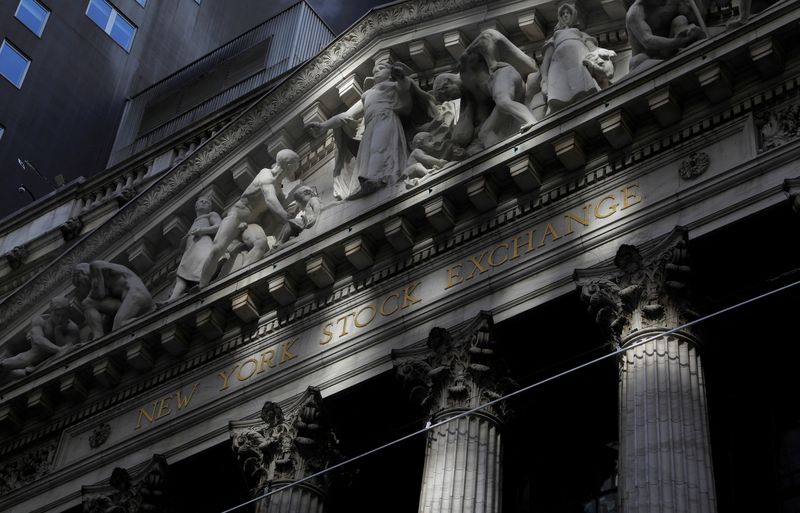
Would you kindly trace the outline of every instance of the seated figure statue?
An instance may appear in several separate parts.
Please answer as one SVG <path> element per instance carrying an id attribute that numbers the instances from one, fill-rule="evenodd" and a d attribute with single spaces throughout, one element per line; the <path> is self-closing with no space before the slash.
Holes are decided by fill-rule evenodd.
<path id="1" fill-rule="evenodd" d="M 639 72 L 675 55 L 679 50 L 694 42 L 706 37 L 703 21 L 693 0 L 635 0 L 626 14 L 626 26 L 632 51 L 630 62 L 630 73 Z"/>
<path id="2" fill-rule="evenodd" d="M 79 345 L 79 327 L 69 318 L 70 301 L 63 298 L 57 298 L 50 301 L 49 313 L 33 317 L 29 333 L 30 349 L 0 360 L 0 381 L 6 376 L 16 379 L 31 373 L 37 365 L 54 356 L 65 353 Z"/>
<path id="3" fill-rule="evenodd" d="M 611 58 L 615 56 L 615 52 L 598 47 L 596 39 L 577 28 L 578 20 L 577 8 L 572 3 L 562 3 L 558 9 L 558 21 L 552 37 L 545 42 L 543 59 L 540 71 L 541 91 L 546 100 L 547 112 L 552 113 L 588 95 L 608 86 L 614 73 L 614 68 Z"/>
<path id="4" fill-rule="evenodd" d="M 152 297 L 141 279 L 132 271 L 126 267 L 118 264 L 98 260 L 90 263 L 80 263 L 73 269 L 72 279 L 77 298 L 80 302 L 90 330 L 90 339 L 98 339 L 110 331 L 114 331 L 138 317 L 153 311 L 155 307 Z M 111 320 L 111 328 L 107 330 L 107 320 Z"/>
<path id="5" fill-rule="evenodd" d="M 453 128 L 452 141 L 466 150 L 467 155 L 474 154 L 516 133 L 529 129 L 536 121 L 532 113 L 524 103 L 526 89 L 522 79 L 537 70 L 536 63 L 498 31 L 490 29 L 482 32 L 465 50 L 460 60 L 458 73 L 444 73 L 436 77 L 433 88 L 435 97 L 440 101 L 461 99 L 459 120 Z"/>
<path id="6" fill-rule="evenodd" d="M 412 140 L 412 150 L 407 162 L 407 166 L 404 171 L 405 181 L 407 188 L 412 188 L 418 185 L 424 179 L 438 170 L 448 165 L 451 162 L 443 158 L 441 145 L 439 148 L 435 143 L 433 135 L 429 132 L 418 132 Z"/>
<path id="7" fill-rule="evenodd" d="M 270 214 L 283 226 L 294 217 L 286 211 L 283 202 L 283 196 L 279 185 L 284 176 L 293 181 L 299 168 L 300 157 L 292 150 L 284 149 L 277 152 L 275 165 L 271 168 L 263 168 L 243 192 L 240 198 L 228 211 L 220 223 L 200 274 L 199 287 L 207 286 L 217 272 L 220 260 L 225 254 L 230 244 L 238 239 L 241 232 L 249 230 L 251 246 L 243 261 L 242 266 L 251 264 L 263 257 L 269 248 L 269 240 L 260 225 L 262 215 Z"/>

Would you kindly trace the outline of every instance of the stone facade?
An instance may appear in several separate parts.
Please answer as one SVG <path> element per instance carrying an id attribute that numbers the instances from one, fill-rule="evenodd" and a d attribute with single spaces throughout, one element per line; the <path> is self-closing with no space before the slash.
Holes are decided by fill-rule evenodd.
<path id="1" fill-rule="evenodd" d="M 157 174 L 145 170 L 146 150 L 121 166 L 117 179 L 98 188 L 98 206 L 77 214 L 67 207 L 52 216 L 52 230 L 5 255 L 15 266 L 3 283 L 0 376 L 0 457 L 9 477 L 0 496 L 0 509 L 14 511 L 141 510 L 166 493 L 154 508 L 227 508 L 252 499 L 257 511 L 399 510 L 409 496 L 421 511 L 537 511 L 569 506 L 578 511 L 665 512 L 735 510 L 742 459 L 728 470 L 719 458 L 735 445 L 719 426 L 734 413 L 721 388 L 738 385 L 721 363 L 733 358 L 720 338 L 736 330 L 702 318 L 720 307 L 789 284 L 796 271 L 787 245 L 800 147 L 793 124 L 799 80 L 797 6 L 782 1 L 725 30 L 733 8 L 652 17 L 647 3 L 635 2 L 627 14 L 621 2 L 551 3 L 410 0 L 373 10 L 279 85 L 180 142 L 181 158 Z M 781 492 L 768 500 L 791 506 L 795 442 L 787 426 L 774 473 Z M 574 384 L 566 370 L 589 360 L 587 353 L 602 353 L 616 367 L 595 382 Z M 425 447 L 392 460 L 362 453 L 419 429 Z M 404 469 L 390 485 L 420 476 L 413 488 L 369 490 L 394 469 Z M 211 466 L 216 481 L 232 480 L 224 493 L 203 489 Z M 586 449 L 569 472 L 558 473 L 574 446 Z M 564 420 L 576 406 L 595 413 L 570 424 Z M 542 382 L 510 401 L 493 402 L 521 387 Z M 750 313 L 728 321 L 744 333 Z M 411 398 L 412 405 L 390 402 L 395 393 Z M 670 47 L 660 52 L 647 27 Z M 158 470 L 142 470 L 158 451 Z M 596 409 L 585 397 L 618 407 Z M 775 419 L 791 412 L 774 407 Z"/>

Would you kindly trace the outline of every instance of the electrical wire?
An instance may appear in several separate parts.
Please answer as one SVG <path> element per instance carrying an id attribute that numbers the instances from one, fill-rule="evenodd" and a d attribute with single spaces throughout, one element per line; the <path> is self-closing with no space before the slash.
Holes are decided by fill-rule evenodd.
<path id="1" fill-rule="evenodd" d="M 334 470 L 365 458 L 371 455 L 437 428 L 450 422 L 468 416 L 511 398 L 517 396 L 550 382 L 658 339 L 680 331 L 705 321 L 758 301 L 796 286 L 800 285 L 800 280 L 798 280 L 698 318 L 682 325 L 647 337 L 639 341 L 583 363 L 506 394 L 476 407 L 462 412 L 435 423 L 430 423 L 423 428 L 369 450 L 290 483 L 267 492 L 226 510 L 220 513 L 230 513 L 251 504 L 299 484 L 312 480 Z"/>

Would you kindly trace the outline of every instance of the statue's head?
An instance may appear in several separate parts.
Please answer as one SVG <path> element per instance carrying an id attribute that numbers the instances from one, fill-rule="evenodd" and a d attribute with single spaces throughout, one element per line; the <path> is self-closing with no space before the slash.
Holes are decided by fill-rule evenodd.
<path id="1" fill-rule="evenodd" d="M 296 179 L 297 171 L 299 170 L 300 160 L 298 154 L 291 150 L 287 149 L 281 149 L 276 156 L 276 162 L 281 169 L 287 173 L 289 179 L 292 180 Z"/>
<path id="2" fill-rule="evenodd" d="M 457 99 L 461 97 L 461 79 L 459 75 L 454 73 L 442 73 L 435 78 L 433 86 L 433 93 L 437 101 L 441 102 L 451 100 Z"/>
<path id="3" fill-rule="evenodd" d="M 75 266 L 72 273 L 72 279 L 73 285 L 77 287 L 82 286 L 86 286 L 90 285 L 91 281 L 90 274 L 90 268 L 88 263 L 80 263 Z"/>
<path id="4" fill-rule="evenodd" d="M 51 318 L 56 326 L 65 326 L 69 321 L 70 301 L 64 298 L 55 298 L 50 301 L 50 309 L 49 309 Z"/>
<path id="5" fill-rule="evenodd" d="M 557 12 L 558 20 L 555 30 L 574 27 L 578 24 L 578 14 L 576 6 L 572 3 L 566 2 L 560 5 Z"/>
<path id="6" fill-rule="evenodd" d="M 390 79 L 391 75 L 391 64 L 387 61 L 379 62 L 374 65 L 372 72 L 372 77 L 375 83 L 379 83 Z"/>
<path id="7" fill-rule="evenodd" d="M 195 210 L 197 215 L 202 215 L 207 214 L 211 212 L 212 206 L 212 202 L 209 196 L 205 195 L 201 195 L 201 196 L 197 198 L 195 205 Z"/>
<path id="8" fill-rule="evenodd" d="M 418 133 L 413 137 L 412 142 L 412 147 L 420 149 L 426 152 L 426 153 L 430 153 L 436 149 L 434 146 L 433 137 L 431 133 L 423 131 Z"/>

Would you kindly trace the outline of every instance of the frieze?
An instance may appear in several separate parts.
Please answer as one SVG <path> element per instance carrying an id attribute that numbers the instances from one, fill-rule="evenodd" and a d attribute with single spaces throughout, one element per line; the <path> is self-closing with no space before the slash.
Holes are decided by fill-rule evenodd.
<path id="1" fill-rule="evenodd" d="M 782 146 L 794 140 L 800 136 L 800 104 L 794 104 L 757 113 L 755 117 L 756 126 L 759 131 L 759 150 L 764 151 Z"/>
<path id="2" fill-rule="evenodd" d="M 4 495 L 14 490 L 29 484 L 41 478 L 50 472 L 57 451 L 58 443 L 55 439 L 47 443 L 8 460 L 0 465 L 0 495 Z"/>
<path id="3" fill-rule="evenodd" d="M 708 154 L 704 152 L 692 152 L 687 159 L 683 161 L 679 167 L 678 172 L 681 177 L 686 180 L 694 179 L 700 176 L 708 170 L 710 164 L 710 160 Z"/>

